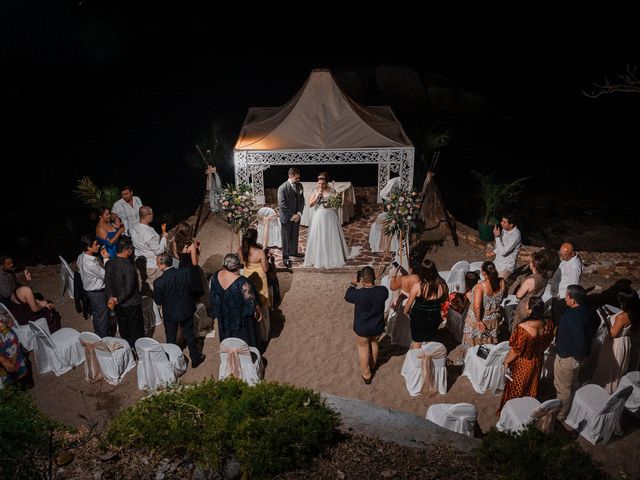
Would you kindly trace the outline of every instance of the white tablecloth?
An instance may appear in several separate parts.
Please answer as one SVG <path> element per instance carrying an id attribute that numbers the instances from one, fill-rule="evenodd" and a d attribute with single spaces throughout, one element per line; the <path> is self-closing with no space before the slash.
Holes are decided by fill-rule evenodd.
<path id="1" fill-rule="evenodd" d="M 355 193 L 351 182 L 331 182 L 330 184 L 338 193 L 342 195 L 342 207 L 337 211 L 340 224 L 346 223 L 354 216 L 356 200 Z M 299 182 L 302 184 L 304 191 L 305 204 L 300 224 L 304 226 L 309 226 L 314 210 L 308 206 L 309 199 L 314 190 L 317 188 L 317 182 Z"/>

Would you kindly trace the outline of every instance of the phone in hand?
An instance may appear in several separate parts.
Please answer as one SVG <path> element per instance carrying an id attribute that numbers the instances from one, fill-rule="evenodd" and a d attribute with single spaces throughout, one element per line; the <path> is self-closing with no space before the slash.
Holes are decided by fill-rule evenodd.
<path id="1" fill-rule="evenodd" d="M 400 265 L 399 265 L 397 261 L 395 261 L 391 264 L 398 270 L 399 270 L 402 275 L 408 275 L 408 272 Z"/>

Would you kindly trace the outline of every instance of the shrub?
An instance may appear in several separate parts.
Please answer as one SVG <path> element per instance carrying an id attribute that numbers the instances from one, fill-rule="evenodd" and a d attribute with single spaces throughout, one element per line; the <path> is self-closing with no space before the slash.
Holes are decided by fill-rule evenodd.
<path id="1" fill-rule="evenodd" d="M 532 426 L 519 433 L 502 432 L 492 429 L 483 440 L 478 452 L 478 460 L 486 466 L 494 468 L 499 473 L 512 480 L 569 479 L 578 478 L 582 480 L 601 479 L 608 478 L 592 462 L 588 454 L 581 449 L 574 441 L 559 433 L 545 433 Z"/>
<path id="2" fill-rule="evenodd" d="M 303 465 L 335 438 L 338 420 L 335 413 L 323 405 L 319 395 L 309 390 L 264 382 L 252 388 L 235 378 L 222 381 L 210 380 L 194 386 L 172 388 L 143 399 L 117 416 L 110 425 L 107 438 L 113 445 L 131 448 L 147 447 L 156 448 L 167 454 L 189 452 L 203 465 L 220 469 L 226 456 L 233 454 L 252 475 L 257 477 L 282 472 Z"/>
<path id="3" fill-rule="evenodd" d="M 12 388 L 0 390 L 0 439 L 0 478 L 36 478 L 43 475 L 46 470 L 49 448 L 50 437 L 55 429 L 59 429 L 59 424 L 48 419 L 37 409 L 28 395 L 22 391 Z M 57 448 L 57 440 L 53 448 Z"/>

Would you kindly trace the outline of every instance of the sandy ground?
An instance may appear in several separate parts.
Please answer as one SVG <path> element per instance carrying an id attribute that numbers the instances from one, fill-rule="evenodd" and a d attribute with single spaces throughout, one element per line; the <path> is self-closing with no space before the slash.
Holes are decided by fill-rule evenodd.
<path id="1" fill-rule="evenodd" d="M 290 384 L 336 395 L 364 400 L 379 405 L 423 416 L 431 403 L 471 402 L 478 407 L 478 436 L 496 424 L 495 413 L 501 397 L 488 393 L 481 395 L 476 393 L 458 368 L 450 367 L 448 394 L 412 397 L 407 392 L 400 372 L 406 350 L 383 341 L 381 349 L 381 365 L 371 385 L 367 386 L 361 380 L 358 369 L 354 334 L 352 330 L 353 306 L 343 301 L 344 294 L 355 273 L 342 271 L 334 273 L 299 271 L 279 272 L 283 300 L 272 322 L 271 339 L 264 354 L 267 366 L 264 379 Z M 131 371 L 119 386 L 111 386 L 103 382 L 91 385 L 85 381 L 83 366 L 61 376 L 35 374 L 35 388 L 31 391 L 38 406 L 48 415 L 71 426 L 79 426 L 88 422 L 105 423 L 117 412 L 145 395 L 137 388 L 136 371 Z M 596 460 L 607 463 L 609 472 L 617 477 L 622 470 L 631 478 L 640 478 L 640 467 L 636 460 L 640 454 L 639 422 L 624 415 L 625 436 L 614 439 L 609 445 L 594 447 L 580 439 L 580 443 Z M 31 267 L 34 288 L 55 301 L 63 317 L 63 325 L 81 331 L 93 329 L 91 323 L 75 312 L 73 301 L 66 295 L 62 298 L 58 266 Z M 227 223 L 210 216 L 198 235 L 201 242 L 201 264 L 207 273 L 217 270 L 230 247 L 231 233 Z M 217 336 L 203 340 L 206 362 L 193 371 L 190 367 L 180 381 L 186 384 L 218 376 L 219 359 L 218 355 L 219 341 Z M 441 271 L 447 270 L 458 260 L 482 260 L 481 253 L 465 244 L 456 247 L 449 240 L 442 246 L 429 252 Z M 606 288 L 615 280 L 586 277 L 585 284 Z M 162 325 L 155 330 L 154 338 L 164 342 L 164 330 Z M 448 334 L 443 336 L 443 342 L 451 349 L 456 344 Z M 549 395 L 553 395 L 553 386 L 546 385 L 541 389 Z"/>

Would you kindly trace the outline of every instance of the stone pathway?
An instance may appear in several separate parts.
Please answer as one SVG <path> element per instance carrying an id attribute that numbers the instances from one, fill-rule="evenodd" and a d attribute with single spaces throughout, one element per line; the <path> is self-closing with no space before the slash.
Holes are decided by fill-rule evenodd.
<path id="1" fill-rule="evenodd" d="M 347 244 L 350 248 L 359 247 L 359 253 L 357 257 L 347 260 L 346 265 L 342 267 L 333 269 L 318 269 L 303 266 L 304 259 L 292 258 L 292 270 L 297 271 L 324 271 L 331 272 L 352 271 L 367 265 L 372 266 L 375 270 L 383 264 L 390 261 L 392 256 L 386 257 L 386 262 L 382 252 L 378 253 L 372 253 L 368 240 L 371 226 L 382 208 L 380 204 L 366 203 L 358 203 L 355 207 L 355 214 L 351 221 L 342 225 Z M 299 251 L 305 252 L 309 227 L 301 226 L 299 234 Z M 277 247 L 272 247 L 271 252 L 276 257 L 276 264 L 279 269 L 284 269 L 281 249 Z M 275 209 L 276 205 L 268 205 Z"/>

